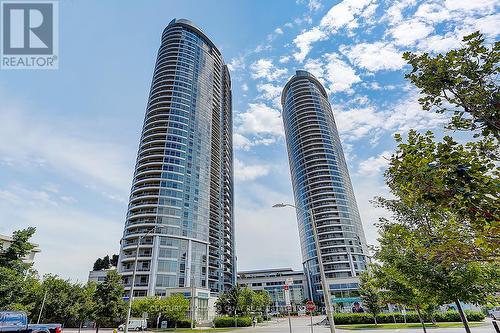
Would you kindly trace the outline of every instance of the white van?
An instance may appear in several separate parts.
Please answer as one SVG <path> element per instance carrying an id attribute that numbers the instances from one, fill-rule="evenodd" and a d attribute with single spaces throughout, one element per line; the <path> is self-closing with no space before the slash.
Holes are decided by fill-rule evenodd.
<path id="1" fill-rule="evenodd" d="M 493 319 L 498 320 L 500 321 L 500 307 L 496 307 L 489 311 L 489 312 Z"/>
<path id="2" fill-rule="evenodd" d="M 144 319 L 130 319 L 129 321 L 129 325 L 128 329 L 137 331 L 146 330 L 147 328 L 147 321 Z M 125 324 L 122 324 L 118 326 L 118 330 L 122 332 L 125 328 Z"/>

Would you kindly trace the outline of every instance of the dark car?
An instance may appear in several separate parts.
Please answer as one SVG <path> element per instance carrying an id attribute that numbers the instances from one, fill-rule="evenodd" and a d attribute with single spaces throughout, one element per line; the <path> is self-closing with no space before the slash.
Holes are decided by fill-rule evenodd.
<path id="1" fill-rule="evenodd" d="M 61 324 L 28 324 L 28 320 L 27 316 L 25 312 L 15 311 L 4 311 L 0 313 L 0 332 L 3 333 L 62 333 Z"/>

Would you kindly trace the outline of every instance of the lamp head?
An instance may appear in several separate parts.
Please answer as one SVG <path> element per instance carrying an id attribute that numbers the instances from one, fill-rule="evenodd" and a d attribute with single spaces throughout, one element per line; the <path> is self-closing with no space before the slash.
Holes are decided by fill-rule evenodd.
<path id="1" fill-rule="evenodd" d="M 282 208 L 287 206 L 286 204 L 282 203 L 279 203 L 275 204 L 271 207 L 276 208 Z"/>

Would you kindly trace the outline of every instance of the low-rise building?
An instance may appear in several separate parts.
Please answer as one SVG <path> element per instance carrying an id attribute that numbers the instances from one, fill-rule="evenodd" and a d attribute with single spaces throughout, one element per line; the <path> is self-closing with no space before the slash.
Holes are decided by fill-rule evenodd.
<path id="1" fill-rule="evenodd" d="M 41 252 L 41 251 L 38 244 L 34 243 L 30 243 L 33 247 L 29 254 L 26 255 L 23 259 L 24 262 L 30 264 L 34 263 L 34 258 L 37 253 Z M 4 250 L 8 249 L 13 241 L 13 238 L 9 236 L 3 235 L 0 234 L 0 242 L 1 248 L 5 249 Z"/>
<path id="2" fill-rule="evenodd" d="M 284 286 L 287 279 L 292 279 L 293 283 L 289 285 L 290 295 L 290 299 L 293 309 L 297 310 L 298 305 L 302 305 L 307 298 L 307 286 L 304 273 L 301 271 L 295 271 L 290 268 L 282 268 L 278 269 L 257 270 L 247 271 L 242 271 L 238 272 L 237 284 L 241 287 L 247 287 L 255 291 L 264 290 L 269 293 L 273 301 L 272 310 L 282 311 L 285 306 Z"/>
<path id="3" fill-rule="evenodd" d="M 93 271 L 95 270 L 89 271 L 88 283 L 89 282 L 94 282 L 101 283 L 105 281 L 108 273 L 111 270 L 115 270 L 115 268 L 111 268 L 113 269 L 101 270 Z"/>

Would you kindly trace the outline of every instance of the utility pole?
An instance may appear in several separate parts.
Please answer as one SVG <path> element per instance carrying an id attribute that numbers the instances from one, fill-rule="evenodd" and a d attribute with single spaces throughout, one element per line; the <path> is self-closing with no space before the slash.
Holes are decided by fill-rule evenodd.
<path id="1" fill-rule="evenodd" d="M 194 329 L 195 315 L 196 308 L 195 301 L 196 300 L 195 295 L 195 284 L 194 273 L 192 273 L 191 276 L 191 329 Z"/>
<path id="2" fill-rule="evenodd" d="M 38 325 L 40 322 L 41 316 L 43 311 L 46 299 L 48 291 L 47 289 L 44 294 L 43 300 L 42 303 L 39 314 L 37 322 Z"/>
<path id="3" fill-rule="evenodd" d="M 315 219 L 314 217 L 312 207 L 309 212 L 311 219 L 317 255 L 319 268 L 321 277 L 322 287 L 325 305 L 331 333 L 336 333 L 333 313 L 331 307 L 331 302 L 329 293 L 329 289 L 326 280 L 326 276 L 324 271 L 323 262 L 319 245 L 319 240 L 317 232 Z"/>
<path id="4" fill-rule="evenodd" d="M 326 276 L 324 271 L 323 262 L 319 245 L 319 240 L 316 228 L 316 224 L 313 213 L 313 209 L 311 208 L 308 210 L 303 209 L 291 204 L 279 203 L 272 206 L 275 208 L 292 207 L 303 212 L 304 213 L 308 213 L 311 219 L 312 226 L 318 264 L 320 272 L 320 276 L 322 285 L 323 297 L 330 328 L 330 333 L 336 333 L 334 320 L 329 293 L 329 289 L 326 280 Z"/>

